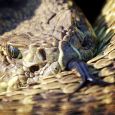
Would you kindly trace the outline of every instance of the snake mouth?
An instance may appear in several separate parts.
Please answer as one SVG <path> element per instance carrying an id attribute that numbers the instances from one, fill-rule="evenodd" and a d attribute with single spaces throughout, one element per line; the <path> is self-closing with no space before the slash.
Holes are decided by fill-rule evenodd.
<path id="1" fill-rule="evenodd" d="M 86 85 L 87 85 L 88 82 L 94 84 L 101 86 L 111 85 L 115 84 L 113 83 L 106 82 L 94 76 L 90 73 L 87 65 L 82 61 L 77 60 L 73 59 L 68 63 L 67 68 L 67 69 L 71 70 L 72 69 L 76 69 L 77 72 L 78 70 L 81 75 L 82 82 L 80 84 L 77 88 L 76 90 L 78 91 L 79 90 Z"/>

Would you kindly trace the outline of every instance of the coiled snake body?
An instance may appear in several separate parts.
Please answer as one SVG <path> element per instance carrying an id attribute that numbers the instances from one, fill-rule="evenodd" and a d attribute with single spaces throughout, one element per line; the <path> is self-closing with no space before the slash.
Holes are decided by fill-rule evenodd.
<path id="1" fill-rule="evenodd" d="M 5 103 L 4 99 L 8 101 L 10 105 L 14 103 L 9 109 L 6 104 L 4 111 L 1 109 L 2 112 L 12 110 L 15 110 L 16 113 L 39 114 L 45 114 L 49 111 L 49 114 L 53 114 L 58 111 L 60 112 L 57 114 L 76 114 L 96 111 L 100 114 L 100 110 L 104 108 L 107 113 L 109 111 L 113 113 L 113 109 L 114 105 L 113 103 L 114 99 L 113 91 L 114 87 L 113 85 L 104 87 L 96 86 L 89 86 L 82 88 L 79 92 L 75 92 L 68 100 L 68 95 L 63 93 L 71 93 L 76 91 L 77 83 L 79 88 L 80 76 L 84 78 L 84 74 L 84 73 L 89 75 L 85 75 L 90 80 L 89 74 L 84 70 L 84 64 L 77 60 L 78 68 L 76 69 L 81 70 L 80 74 L 74 70 L 61 72 L 65 68 L 68 62 L 72 59 L 72 63 L 76 62 L 75 58 L 85 61 L 89 60 L 87 64 L 89 65 L 91 76 L 99 77 L 104 80 L 113 83 L 115 75 L 115 64 L 114 60 L 115 58 L 114 54 L 115 50 L 114 39 L 114 17 L 112 12 L 114 8 L 111 6 L 114 6 L 113 1 L 109 1 L 103 10 L 101 16 L 97 20 L 95 28 L 96 33 L 99 39 L 98 42 L 97 56 L 90 60 L 88 56 L 93 57 L 92 52 L 94 53 L 96 47 L 94 43 L 96 38 L 90 26 L 87 22 L 82 20 L 84 16 L 80 12 L 76 17 L 75 12 L 80 10 L 68 10 L 67 5 L 60 0 L 57 2 L 52 0 L 49 2 L 43 1 L 36 10 L 34 18 L 27 21 L 22 22 L 16 29 L 4 34 L 1 41 L 1 57 L 2 61 L 1 66 L 1 93 L 1 106 L 5 107 L 3 103 Z M 15 104 L 15 100 L 17 100 L 18 110 Z M 109 4 L 113 9 L 108 10 Z M 20 87 L 22 88 L 18 91 L 14 91 Z M 109 104 L 109 108 L 106 108 L 107 104 Z M 74 39 L 76 35 L 78 39 Z M 71 56 L 67 54 L 71 52 Z M 65 22 L 64 19 L 69 19 Z M 84 23 L 87 27 L 81 24 Z M 2 91 L 7 90 L 7 93 Z M 26 110 L 27 106 L 30 109 Z M 12 114 L 15 114 L 14 111 L 12 111 Z M 10 93 L 11 90 L 15 92 Z M 77 27 L 75 29 L 75 23 Z M 103 105 L 103 108 L 99 107 Z M 35 1 L 33 0 L 33 5 Z M 83 31 L 80 30 L 81 27 Z M 52 4 L 54 5 L 52 8 Z M 58 59 L 58 63 L 56 62 Z M 78 21 L 77 23 L 74 22 Z"/>

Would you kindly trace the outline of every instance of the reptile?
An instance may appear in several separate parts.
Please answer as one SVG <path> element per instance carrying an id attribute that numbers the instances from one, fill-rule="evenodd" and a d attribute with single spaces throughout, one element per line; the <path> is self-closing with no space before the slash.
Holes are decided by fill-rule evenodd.
<path id="1" fill-rule="evenodd" d="M 34 31 L 39 34 L 34 34 L 34 32 L 32 33 L 31 27 L 29 28 L 28 28 L 27 32 L 30 32 L 35 36 L 27 35 L 27 37 L 23 36 L 22 38 L 16 38 L 14 37 L 18 35 L 7 36 L 6 38 L 1 39 L 1 51 L 5 58 L 7 62 L 7 63 L 17 65 L 15 64 L 19 62 L 22 67 L 23 68 L 16 66 L 16 68 L 17 74 L 15 71 L 14 74 L 16 74 L 17 78 L 16 80 L 18 80 L 20 84 L 24 84 L 18 79 L 23 78 L 24 80 L 24 76 L 25 74 L 25 79 L 30 77 L 34 78 L 33 79 L 33 82 L 39 81 L 40 78 L 45 78 L 49 76 L 54 75 L 65 70 L 69 70 L 76 69 L 80 74 L 82 79 L 79 84 L 74 90 L 76 91 L 78 90 L 85 85 L 87 81 L 97 84 L 102 85 L 107 85 L 112 84 L 103 81 L 100 79 L 96 79 L 94 76 L 90 75 L 90 73 L 87 66 L 84 62 L 85 60 L 85 62 L 93 57 L 95 53 L 96 45 L 96 35 L 95 35 L 91 26 L 88 21 L 78 7 L 72 5 L 72 0 L 70 4 L 69 2 L 67 5 L 67 1 L 63 1 L 63 0 L 56 1 L 52 0 L 53 1 L 41 1 L 41 6 L 38 11 L 39 18 Z M 19 68 L 23 69 L 19 74 Z"/>
<path id="2" fill-rule="evenodd" d="M 58 115 L 59 114 L 81 114 L 82 112 L 85 114 L 90 112 L 94 113 L 93 109 L 97 113 L 103 114 L 104 111 L 99 110 L 105 110 L 107 114 L 110 112 L 114 113 L 114 90 L 113 92 L 114 87 L 113 85 L 108 87 L 108 86 L 103 87 L 93 86 L 85 87 L 80 90 L 80 92 L 76 92 L 76 86 L 79 81 L 79 73 L 76 72 L 76 70 L 70 71 L 61 72 L 58 74 L 50 75 L 44 78 L 42 72 L 47 68 L 43 68 L 39 72 L 37 71 L 34 77 L 38 84 L 31 85 L 27 88 L 23 88 L 18 91 L 14 91 L 18 87 L 16 83 L 21 81 L 22 85 L 26 80 L 31 84 L 33 81 L 33 71 L 36 71 L 37 67 L 30 64 L 36 65 L 35 61 L 31 63 L 31 58 L 19 59 L 24 55 L 29 57 L 29 52 L 37 51 L 36 44 L 31 45 L 32 42 L 28 43 L 29 40 L 34 38 L 37 39 L 39 35 L 38 30 L 44 32 L 43 29 L 49 29 L 44 24 L 41 30 L 41 25 L 35 26 L 38 24 L 31 25 L 32 22 L 36 22 L 37 17 L 29 21 L 25 21 L 14 30 L 8 33 L 7 32 L 3 35 L 3 39 L 8 38 L 8 50 L 10 47 L 10 51 L 0 55 L 4 63 L 2 66 L 4 71 L 9 70 L 5 77 L 3 76 L 2 81 L 6 80 L 7 81 L 8 74 L 14 77 L 9 76 L 8 81 L 11 77 L 11 81 L 9 83 L 10 87 L 6 90 L 13 90 L 14 92 L 1 93 L 1 105 L 4 109 L 1 113 L 5 114 L 4 111 L 7 110 L 16 110 L 11 112 L 11 114 L 19 113 L 34 114 L 53 114 L 59 111 Z M 99 54 L 94 58 L 88 61 L 87 64 L 91 66 L 97 70 L 94 70 L 91 68 L 90 73 L 91 71 L 93 75 L 97 75 L 106 81 L 114 82 L 115 73 L 114 72 L 114 34 L 114 22 L 112 19 L 112 17 L 114 2 L 113 0 L 108 0 L 108 3 L 103 10 L 102 14 L 100 16 L 97 20 L 95 28 L 96 33 L 99 39 L 99 44 L 98 48 Z M 63 94 L 62 91 L 65 93 L 70 93 L 75 92 L 71 96 L 69 102 L 67 99 L 67 95 Z M 10 107 L 5 104 L 5 100 L 6 101 L 13 105 Z M 4 88 L 5 83 L 3 81 L 1 84 L 2 88 Z M 28 78 L 28 71 L 29 73 L 29 79 L 25 78 L 25 73 Z M 43 53 L 43 49 L 38 49 L 38 51 Z M 40 14 L 37 10 L 36 10 L 36 14 Z M 48 18 L 43 16 L 43 20 Z M 43 33 L 46 37 L 48 33 Z M 40 63 L 43 67 L 45 63 Z M 40 79 L 36 76 L 41 75 Z M 19 52 L 15 54 L 14 51 Z M 20 74 L 21 79 L 18 78 Z M 14 86 L 12 88 L 12 81 Z M 40 59 L 44 59 L 41 56 Z M 15 101 L 16 103 L 17 106 L 15 106 Z M 33 28 L 33 26 L 36 27 L 37 28 Z M 28 47 L 30 43 L 29 50 Z M 5 49 L 4 51 L 9 51 Z M 21 55 L 16 55 L 21 53 Z M 25 70 L 23 74 L 23 69 Z M 17 77 L 17 72 L 19 75 Z M 50 20 L 47 22 L 50 23 Z M 14 73 L 11 71 L 14 70 Z M 38 9 L 43 6 L 42 5 Z M 52 15 L 51 17 L 48 19 L 51 19 Z M 24 65 L 23 67 L 22 69 L 22 65 Z M 28 106 L 28 110 L 26 109 Z M 33 50 L 30 49 L 33 48 Z M 111 5 L 111 10 L 110 8 Z M 109 11 L 108 9 L 109 6 Z M 111 11 L 111 16 L 110 14 Z M 30 83 L 29 81 L 30 78 Z M 18 110 L 17 108 L 18 105 Z"/>

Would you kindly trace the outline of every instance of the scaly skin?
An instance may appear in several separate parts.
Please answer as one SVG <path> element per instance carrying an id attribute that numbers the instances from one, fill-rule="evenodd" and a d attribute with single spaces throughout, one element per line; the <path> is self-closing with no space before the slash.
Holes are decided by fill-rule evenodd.
<path id="1" fill-rule="evenodd" d="M 41 1 L 41 3 L 35 15 L 39 16 L 36 22 L 25 30 L 28 34 L 24 36 L 25 35 L 21 34 L 18 35 L 15 30 L 15 35 L 7 36 L 1 39 L 1 51 L 5 57 L 9 64 L 14 64 L 15 67 L 16 65 L 16 72 L 12 73 L 11 76 L 21 76 L 22 79 L 22 73 L 24 77 L 25 75 L 25 80 L 29 78 L 29 77 L 33 78 L 33 82 L 39 82 L 39 77 L 45 77 L 53 75 L 55 75 L 61 71 L 63 71 L 66 69 L 70 70 L 75 69 L 80 73 L 82 79 L 78 87 L 76 87 L 75 91 L 79 90 L 79 89 L 85 85 L 87 81 L 95 84 L 104 85 L 109 84 L 109 83 L 104 82 L 95 78 L 95 77 L 90 74 L 87 65 L 83 62 L 88 60 L 94 56 L 96 44 L 96 37 L 93 31 L 91 26 L 81 11 L 77 6 L 70 5 L 70 3 L 68 7 L 67 1 L 60 0 L 58 1 L 50 0 L 50 2 L 48 1 Z M 23 66 L 19 68 L 22 68 L 21 72 L 18 72 L 18 65 L 22 65 Z M 29 24 L 37 18 L 33 19 L 28 22 Z M 13 85 L 12 83 L 12 79 L 11 79 L 8 84 L 12 84 L 11 86 Z M 36 24 L 34 28 L 33 29 L 34 24 Z M 21 33 L 21 29 L 19 28 L 19 29 Z M 19 38 L 16 38 L 16 36 L 19 37 Z M 19 81 L 16 78 L 17 82 Z M 14 79 L 13 83 L 15 83 Z M 24 83 L 19 83 L 22 84 Z"/>
<path id="2" fill-rule="evenodd" d="M 60 73 L 56 75 L 49 76 L 45 78 L 40 79 L 42 84 L 41 85 L 37 84 L 35 85 L 25 89 L 21 89 L 21 91 L 17 91 L 10 93 L 2 93 L 0 97 L 1 99 L 1 104 L 2 108 L 0 112 L 4 115 L 9 109 L 11 114 L 21 113 L 28 114 L 47 114 L 45 113 L 54 114 L 61 114 L 65 115 L 76 114 L 89 114 L 87 113 L 106 114 L 115 113 L 114 108 L 114 97 L 115 99 L 114 92 L 114 86 L 99 87 L 94 85 L 95 86 L 86 87 L 84 88 L 79 92 L 72 94 L 68 102 L 68 96 L 62 93 L 62 91 L 66 93 L 70 93 L 73 91 L 77 84 L 79 80 L 78 76 L 80 76 L 76 71 L 72 71 L 68 72 L 66 71 Z M 114 0 L 108 0 L 108 4 L 110 4 L 109 9 L 108 11 L 107 4 L 103 11 L 104 11 L 104 15 L 105 17 L 104 18 L 102 13 L 99 19 L 100 20 L 97 20 L 95 28 L 98 36 L 100 38 L 99 36 L 105 36 L 102 41 L 104 42 L 107 38 L 111 39 L 106 43 L 106 46 L 111 46 L 111 45 L 115 46 L 114 37 L 114 22 L 112 22 L 114 18 L 114 15 L 112 15 L 114 11 L 112 6 L 114 6 Z M 114 70 L 114 63 L 115 65 L 114 59 L 115 57 L 113 51 L 114 53 L 115 48 L 113 47 L 110 51 L 111 53 L 108 52 L 106 47 L 102 48 L 104 49 L 100 48 L 106 53 L 103 53 L 107 55 L 102 55 L 100 59 L 98 60 L 93 61 L 93 59 L 87 62 L 87 63 L 91 65 L 95 68 L 97 69 L 97 71 L 92 69 L 91 68 L 91 72 L 95 75 L 99 75 L 100 76 L 105 73 L 104 68 L 107 69 Z M 108 74 L 101 76 L 106 80 L 110 82 L 114 82 L 114 78 L 115 76 L 114 71 L 108 71 Z M 28 31 L 26 30 L 21 32 L 21 26 L 23 30 L 26 24 L 22 23 L 22 25 L 16 28 L 18 29 L 14 30 L 17 34 L 13 36 L 17 37 L 22 38 L 23 35 L 18 34 L 24 32 Z M 102 59 L 105 59 L 106 62 L 111 61 L 111 63 L 106 63 L 105 66 Z M 106 28 L 103 32 L 103 33 L 99 34 L 102 29 L 103 31 L 103 27 Z M 33 34 L 28 34 L 26 38 L 28 38 Z M 8 60 L 11 62 L 15 63 L 15 60 Z M 24 48 L 19 49 L 23 52 L 25 48 Z M 106 14 L 106 11 L 110 12 L 111 10 L 111 15 L 110 13 Z M 18 62 L 16 63 L 22 65 L 22 62 Z M 1 87 L 1 89 L 4 85 L 2 82 Z M 112 16 L 110 18 L 106 18 L 110 16 Z M 3 57 L 1 56 L 5 61 L 4 56 Z M 100 68 L 101 63 L 103 63 L 101 67 Z M 11 67 L 11 63 L 9 67 L 10 69 Z M 13 106 L 9 106 L 10 103 Z M 113 9 L 110 9 L 110 5 L 111 7 Z M 49 91 L 50 87 L 52 89 Z M 14 90 L 15 88 L 14 89 L 10 89 L 10 90 Z M 11 110 L 15 110 L 16 111 L 11 111 Z M 2 37 L 6 37 L 5 35 Z M 37 33 L 36 31 L 34 34 Z M 100 26 L 97 25 L 99 24 Z M 99 64 L 96 63 L 98 62 Z M 4 66 L 7 67 L 9 66 Z M 7 100 L 7 105 L 6 103 Z"/>

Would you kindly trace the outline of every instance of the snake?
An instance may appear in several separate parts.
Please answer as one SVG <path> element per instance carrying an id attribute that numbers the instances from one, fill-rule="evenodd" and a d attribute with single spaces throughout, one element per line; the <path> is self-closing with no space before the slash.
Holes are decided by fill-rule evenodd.
<path id="1" fill-rule="evenodd" d="M 75 85 L 79 78 L 74 79 L 75 75 L 77 77 L 81 75 L 75 71 L 68 71 L 60 73 L 57 75 L 53 75 L 46 78 L 41 78 L 41 82 L 43 82 L 42 87 L 46 90 L 53 87 L 55 90 L 52 89 L 48 92 L 44 92 L 41 88 L 41 84 L 39 85 L 37 84 L 29 86 L 29 88 L 23 88 L 20 90 L 12 92 L 14 93 L 6 92 L 1 93 L 1 103 L 5 103 L 4 99 L 8 101 L 10 105 L 11 104 L 16 102 L 14 101 L 17 100 L 19 106 L 15 106 L 15 104 L 10 107 L 7 105 L 1 104 L 1 106 L 5 107 L 4 110 L 7 111 L 12 110 L 16 110 L 11 112 L 11 114 L 19 113 L 34 114 L 45 114 L 47 113 L 52 114 L 56 113 L 61 114 L 76 114 L 94 112 L 94 111 L 100 114 L 103 114 L 103 109 L 105 110 L 104 112 L 108 114 L 110 113 L 114 113 L 114 85 L 110 86 L 106 86 L 105 88 L 97 86 L 91 86 L 85 87 L 79 92 L 75 92 L 70 98 L 68 102 L 68 95 L 60 91 L 60 89 L 57 89 L 56 86 L 61 85 L 53 81 L 58 79 L 59 83 L 66 84 L 61 86 L 61 90 L 68 92 L 75 88 Z M 99 39 L 98 42 L 97 52 L 97 56 L 96 56 L 90 60 L 87 61 L 88 66 L 89 65 L 91 73 L 96 76 L 98 75 L 100 77 L 105 81 L 114 82 L 115 78 L 115 63 L 114 58 L 115 47 L 114 42 L 115 44 L 114 33 L 114 1 L 112 0 L 108 0 L 107 4 L 104 7 L 101 14 L 100 15 L 97 19 L 95 23 L 94 28 L 96 34 Z M 31 32 L 27 36 L 23 34 L 20 35 L 20 33 L 25 32 L 25 34 L 27 30 L 25 29 L 24 24 L 25 24 L 26 27 L 27 22 L 22 23 L 19 27 L 18 27 L 14 30 L 10 32 L 6 32 L 3 36 L 8 37 L 14 32 L 15 34 L 13 34 L 15 40 L 18 37 L 23 39 L 19 39 L 18 43 L 25 38 L 27 38 L 27 41 L 23 41 L 24 45 L 25 46 L 29 38 L 28 36 L 32 36 Z M 1 84 L 1 90 L 4 90 L 4 86 L 8 85 L 3 82 Z M 9 68 L 13 70 L 14 69 L 13 65 L 8 65 L 5 69 Z M 18 51 L 20 50 L 15 49 L 9 45 L 10 49 L 11 49 Z M 3 62 L 5 63 L 2 66 L 4 71 L 4 65 L 5 67 L 7 63 Z M 9 55 L 11 55 L 15 57 L 15 56 L 11 51 Z M 68 75 L 71 76 L 71 79 L 68 79 Z M 29 25 L 30 26 L 31 21 L 27 26 L 27 29 Z M 15 79 L 17 82 L 17 78 L 13 79 L 15 83 Z M 21 50 L 25 50 L 24 46 Z M 4 113 L 2 109 L 0 111 Z M 7 76 L 9 74 L 9 70 L 8 72 Z M 23 78 L 23 73 L 21 77 Z M 12 61 L 15 63 L 15 60 Z M 15 41 L 13 41 L 14 43 L 15 45 Z M 28 110 L 26 109 L 28 106 Z M 52 81 L 52 84 L 48 84 L 51 83 Z M 18 32 L 19 35 L 17 35 Z"/>

